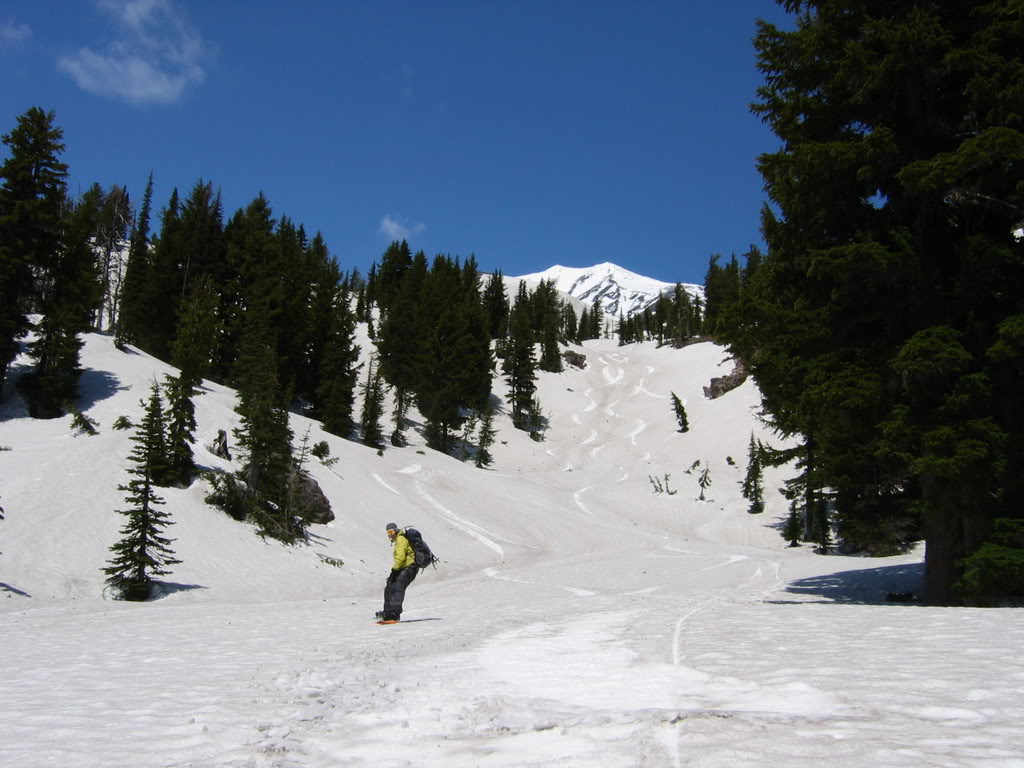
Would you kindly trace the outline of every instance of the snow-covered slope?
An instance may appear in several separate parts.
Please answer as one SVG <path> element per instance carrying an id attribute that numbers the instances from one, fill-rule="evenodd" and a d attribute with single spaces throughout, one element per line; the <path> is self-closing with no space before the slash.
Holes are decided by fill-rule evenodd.
<path id="1" fill-rule="evenodd" d="M 512 281 L 525 281 L 529 284 L 536 284 L 543 280 L 553 280 L 557 289 L 579 300 L 588 306 L 592 305 L 595 299 L 599 299 L 605 315 L 612 320 L 617 320 L 620 315 L 628 317 L 638 312 L 655 302 L 662 293 L 674 290 L 675 284 L 665 282 L 642 276 L 611 263 L 601 263 L 591 267 L 577 268 L 554 266 L 542 272 L 508 278 Z M 692 296 L 702 295 L 703 287 L 692 284 L 683 284 L 683 288 Z"/>
<path id="2" fill-rule="evenodd" d="M 316 423 L 294 416 L 293 432 L 328 442 L 339 463 L 310 467 L 338 514 L 334 524 L 314 527 L 309 546 L 283 547 L 204 504 L 205 483 L 164 492 L 178 564 L 164 583 L 164 598 L 142 605 L 105 600 L 101 570 L 118 535 L 130 433 L 110 429 L 118 415 L 138 416 L 150 383 L 170 369 L 143 354 L 118 352 L 106 336 L 87 337 L 81 408 L 100 424 L 100 435 L 76 436 L 66 420 L 31 421 L 12 395 L 0 409 L 0 618 L 0 766 L 85 768 L 409 766 L 821 766 L 1022 765 L 1019 649 L 1024 641 L 1024 611 L 933 609 L 884 603 L 886 591 L 915 591 L 920 583 L 920 553 L 883 560 L 816 556 L 807 548 L 788 549 L 777 532 L 787 507 L 778 492 L 785 470 L 767 474 L 767 513 L 751 517 L 739 493 L 749 436 L 772 439 L 756 418 L 759 398 L 752 381 L 712 402 L 700 395 L 707 380 L 732 368 L 724 350 L 708 343 L 677 349 L 594 340 L 583 346 L 587 367 L 540 375 L 538 393 L 551 425 L 540 444 L 499 418 L 494 466 L 488 471 L 426 449 L 414 431 L 411 446 L 377 452 L 324 433 Z M 383 628 L 371 622 L 391 560 L 383 526 L 390 521 L 419 526 L 443 563 L 419 575 L 408 592 L 403 624 Z M 232 391 L 209 383 L 198 400 L 197 458 L 206 468 L 234 468 L 202 447 L 237 423 Z M 669 392 L 685 400 L 691 431 L 677 432 Z M 711 471 L 707 501 L 698 501 L 696 460 Z"/>

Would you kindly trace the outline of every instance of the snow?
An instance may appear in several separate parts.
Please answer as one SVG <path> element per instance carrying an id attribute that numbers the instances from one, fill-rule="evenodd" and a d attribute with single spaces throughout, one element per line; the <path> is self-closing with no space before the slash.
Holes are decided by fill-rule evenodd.
<path id="1" fill-rule="evenodd" d="M 323 433 L 315 423 L 293 416 L 296 439 L 328 440 L 337 465 L 309 467 L 335 507 L 335 523 L 314 527 L 310 545 L 286 548 L 203 504 L 204 484 L 164 491 L 179 559 L 158 600 L 135 605 L 105 599 L 102 569 L 117 538 L 130 433 L 110 429 L 120 414 L 137 418 L 151 382 L 171 369 L 143 354 L 118 352 L 105 335 L 86 339 L 82 408 L 101 424 L 98 436 L 73 435 L 69 419 L 32 421 L 12 394 L 0 407 L 0 608 L 0 766 L 78 768 L 412 766 L 951 766 L 1024 767 L 1024 612 L 886 603 L 885 594 L 920 589 L 922 552 L 886 559 L 815 556 L 807 547 L 790 549 L 777 532 L 787 508 L 777 490 L 787 470 L 768 473 L 766 514 L 751 517 L 739 493 L 749 436 L 773 439 L 756 418 L 760 398 L 751 381 L 715 401 L 702 397 L 702 386 L 733 366 L 722 349 L 706 342 L 679 350 L 595 339 L 582 347 L 588 367 L 539 376 L 539 396 L 551 424 L 541 444 L 500 419 L 494 466 L 486 471 L 427 449 L 414 431 L 408 447 L 377 452 Z M 389 521 L 418 526 L 443 562 L 420 575 L 409 589 L 402 624 L 384 627 L 372 623 L 391 558 L 383 526 Z M 232 391 L 209 382 L 198 400 L 197 460 L 208 468 L 231 466 L 202 447 L 236 424 Z M 685 471 L 698 459 L 712 470 L 707 502 L 699 502 L 696 474 Z M 692 430 L 677 432 L 668 393 L 684 399 Z M 654 493 L 653 476 L 675 493 Z"/>

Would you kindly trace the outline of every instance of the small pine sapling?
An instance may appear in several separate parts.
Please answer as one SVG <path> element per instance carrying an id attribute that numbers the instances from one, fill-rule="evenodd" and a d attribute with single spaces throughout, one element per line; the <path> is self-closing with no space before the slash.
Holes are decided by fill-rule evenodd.
<path id="1" fill-rule="evenodd" d="M 788 541 L 790 547 L 795 547 L 799 546 L 802 530 L 802 524 L 798 514 L 794 503 L 790 507 L 790 511 L 782 531 L 783 538 Z"/>
<path id="2" fill-rule="evenodd" d="M 678 431 L 684 433 L 689 430 L 688 419 L 684 405 L 681 399 L 672 391 L 671 396 L 673 409 L 679 427 Z"/>
<path id="3" fill-rule="evenodd" d="M 764 511 L 763 484 L 763 471 L 761 451 L 752 433 L 750 438 L 748 463 L 746 475 L 741 485 L 743 497 L 750 502 L 748 513 L 757 514 Z"/>
<path id="4" fill-rule="evenodd" d="M 712 481 L 710 475 L 710 470 L 706 465 L 701 471 L 698 477 L 698 484 L 701 490 L 698 500 L 704 501 L 706 500 L 705 493 L 706 489 L 712 485 Z"/>
<path id="5" fill-rule="evenodd" d="M 490 448 L 494 443 L 497 432 L 494 428 L 493 424 L 494 410 L 492 405 L 489 401 L 484 410 L 480 426 L 478 438 L 478 445 L 474 463 L 477 468 L 481 468 L 489 466 L 493 461 L 493 457 L 490 452 Z"/>
<path id="6" fill-rule="evenodd" d="M 133 428 L 134 426 L 131 420 L 125 415 L 120 415 L 113 423 L 112 428 L 116 430 L 128 430 Z"/>

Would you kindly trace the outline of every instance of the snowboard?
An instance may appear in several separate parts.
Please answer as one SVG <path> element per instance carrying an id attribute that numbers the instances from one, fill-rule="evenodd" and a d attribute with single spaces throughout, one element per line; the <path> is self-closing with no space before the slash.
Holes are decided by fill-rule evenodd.
<path id="1" fill-rule="evenodd" d="M 400 620 L 390 620 L 380 619 L 375 621 L 379 625 L 388 625 L 400 623 Z"/>

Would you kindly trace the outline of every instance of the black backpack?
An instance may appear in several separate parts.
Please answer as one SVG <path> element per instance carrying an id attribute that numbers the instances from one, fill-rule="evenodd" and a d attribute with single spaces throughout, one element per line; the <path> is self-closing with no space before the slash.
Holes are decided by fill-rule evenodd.
<path id="1" fill-rule="evenodd" d="M 432 564 L 436 569 L 436 563 L 438 559 L 432 552 L 417 529 L 410 527 L 404 528 L 404 534 L 414 551 L 416 566 L 422 569 Z"/>

